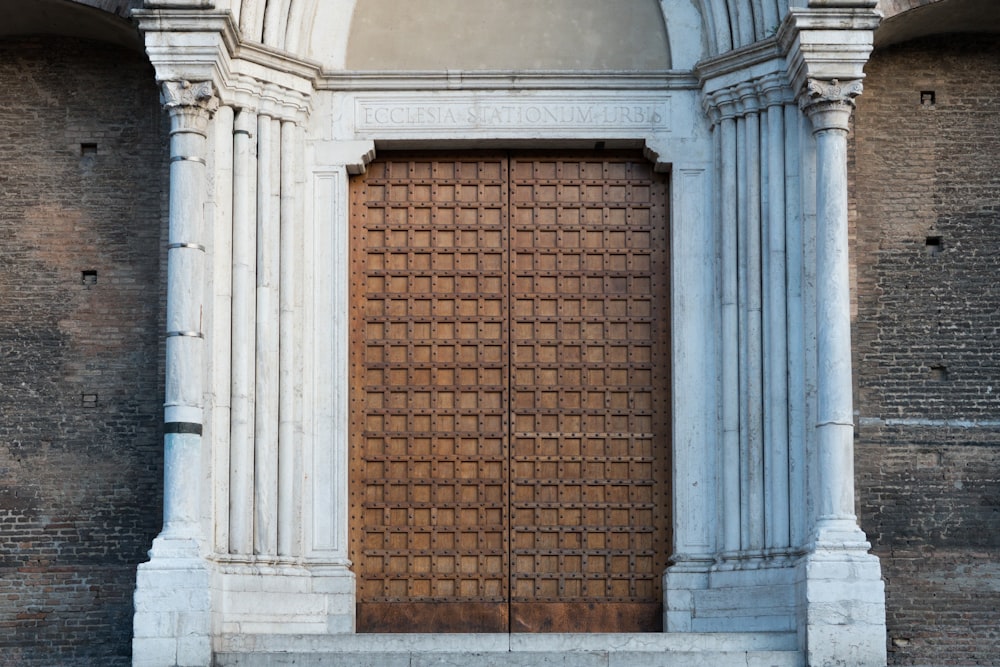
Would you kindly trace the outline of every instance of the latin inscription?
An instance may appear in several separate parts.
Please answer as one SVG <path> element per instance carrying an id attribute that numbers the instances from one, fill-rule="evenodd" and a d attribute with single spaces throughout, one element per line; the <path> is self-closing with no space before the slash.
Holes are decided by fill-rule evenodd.
<path id="1" fill-rule="evenodd" d="M 512 129 L 520 127 L 581 128 L 593 127 L 598 128 L 662 129 L 667 120 L 668 106 L 666 101 L 587 104 L 539 104 L 519 102 L 511 103 L 471 103 L 447 102 L 431 104 L 421 103 L 400 103 L 396 104 L 376 103 L 366 100 L 358 100 L 356 108 L 356 130 L 361 131 L 404 129 L 447 129 L 451 130 L 472 129 Z"/>

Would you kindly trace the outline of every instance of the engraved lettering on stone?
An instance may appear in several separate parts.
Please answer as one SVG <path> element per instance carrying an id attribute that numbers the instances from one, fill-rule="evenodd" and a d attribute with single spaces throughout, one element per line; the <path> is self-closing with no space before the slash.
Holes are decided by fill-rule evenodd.
<path id="1" fill-rule="evenodd" d="M 358 100 L 357 129 L 416 128 L 430 129 L 463 127 L 468 128 L 500 128 L 524 126 L 543 127 L 577 127 L 606 126 L 640 128 L 657 128 L 666 121 L 667 109 L 665 102 L 631 102 L 619 104 L 526 104 L 522 103 L 504 104 L 447 102 L 436 104 L 417 103 L 379 104 Z"/>

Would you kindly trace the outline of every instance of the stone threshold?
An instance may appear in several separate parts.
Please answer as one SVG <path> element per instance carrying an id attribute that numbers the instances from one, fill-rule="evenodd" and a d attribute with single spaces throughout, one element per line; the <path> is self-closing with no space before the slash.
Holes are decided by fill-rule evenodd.
<path id="1" fill-rule="evenodd" d="M 245 636 L 230 634 L 219 637 L 214 662 L 215 667 L 431 667 L 538 667 L 804 667 L 804 659 L 798 650 L 795 633 L 753 633 L 582 634 L 365 634 L 312 636 L 304 635 L 263 635 Z"/>

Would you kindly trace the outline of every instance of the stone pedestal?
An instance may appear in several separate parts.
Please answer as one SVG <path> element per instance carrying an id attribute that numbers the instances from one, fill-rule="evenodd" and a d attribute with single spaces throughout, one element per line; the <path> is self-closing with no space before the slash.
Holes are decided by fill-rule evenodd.
<path id="1" fill-rule="evenodd" d="M 158 539 L 151 553 L 151 561 L 138 566 L 136 591 L 134 596 L 135 614 L 133 621 L 133 667 L 202 667 L 211 664 L 212 655 L 210 614 L 211 600 L 208 571 L 202 558 L 185 556 L 190 551 L 189 544 L 173 545 L 171 540 Z M 175 547 L 180 547 L 179 552 L 172 552 Z"/>

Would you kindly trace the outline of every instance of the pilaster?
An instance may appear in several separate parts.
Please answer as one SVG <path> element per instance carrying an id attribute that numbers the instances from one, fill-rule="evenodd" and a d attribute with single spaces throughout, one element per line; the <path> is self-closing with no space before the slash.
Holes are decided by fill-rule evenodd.
<path id="1" fill-rule="evenodd" d="M 702 64 L 702 91 L 705 110 L 712 123 L 715 168 L 714 223 L 697 242 L 713 248 L 712 331 L 716 331 L 711 349 L 703 350 L 702 358 L 716 359 L 715 391 L 717 442 L 711 461 L 713 488 L 698 498 L 708 504 L 697 517 L 675 502 L 675 511 L 686 524 L 707 524 L 712 533 L 701 552 L 682 552 L 680 542 L 664 581 L 667 632 L 793 631 L 795 619 L 787 611 L 795 605 L 795 561 L 789 540 L 790 524 L 789 466 L 787 420 L 786 282 L 784 252 L 786 210 L 795 193 L 785 193 L 784 106 L 792 96 L 783 69 L 784 59 L 767 47 L 735 54 Z M 688 266 L 675 276 L 675 285 L 688 290 L 696 273 Z M 689 310 L 675 312 L 675 333 L 684 329 Z M 690 232 L 679 225 L 672 240 L 675 249 Z M 673 370 L 677 377 L 691 378 L 675 357 Z M 674 471 L 676 486 L 686 486 L 678 466 Z M 691 525 L 675 529 L 680 534 L 696 532 Z M 682 189 L 675 166 L 675 189 Z M 687 247 L 678 254 L 682 257 L 696 250 Z M 689 394 L 690 388 L 677 386 L 675 391 Z M 682 441 L 675 422 L 675 442 Z M 685 305 L 682 296 L 673 305 Z"/>

